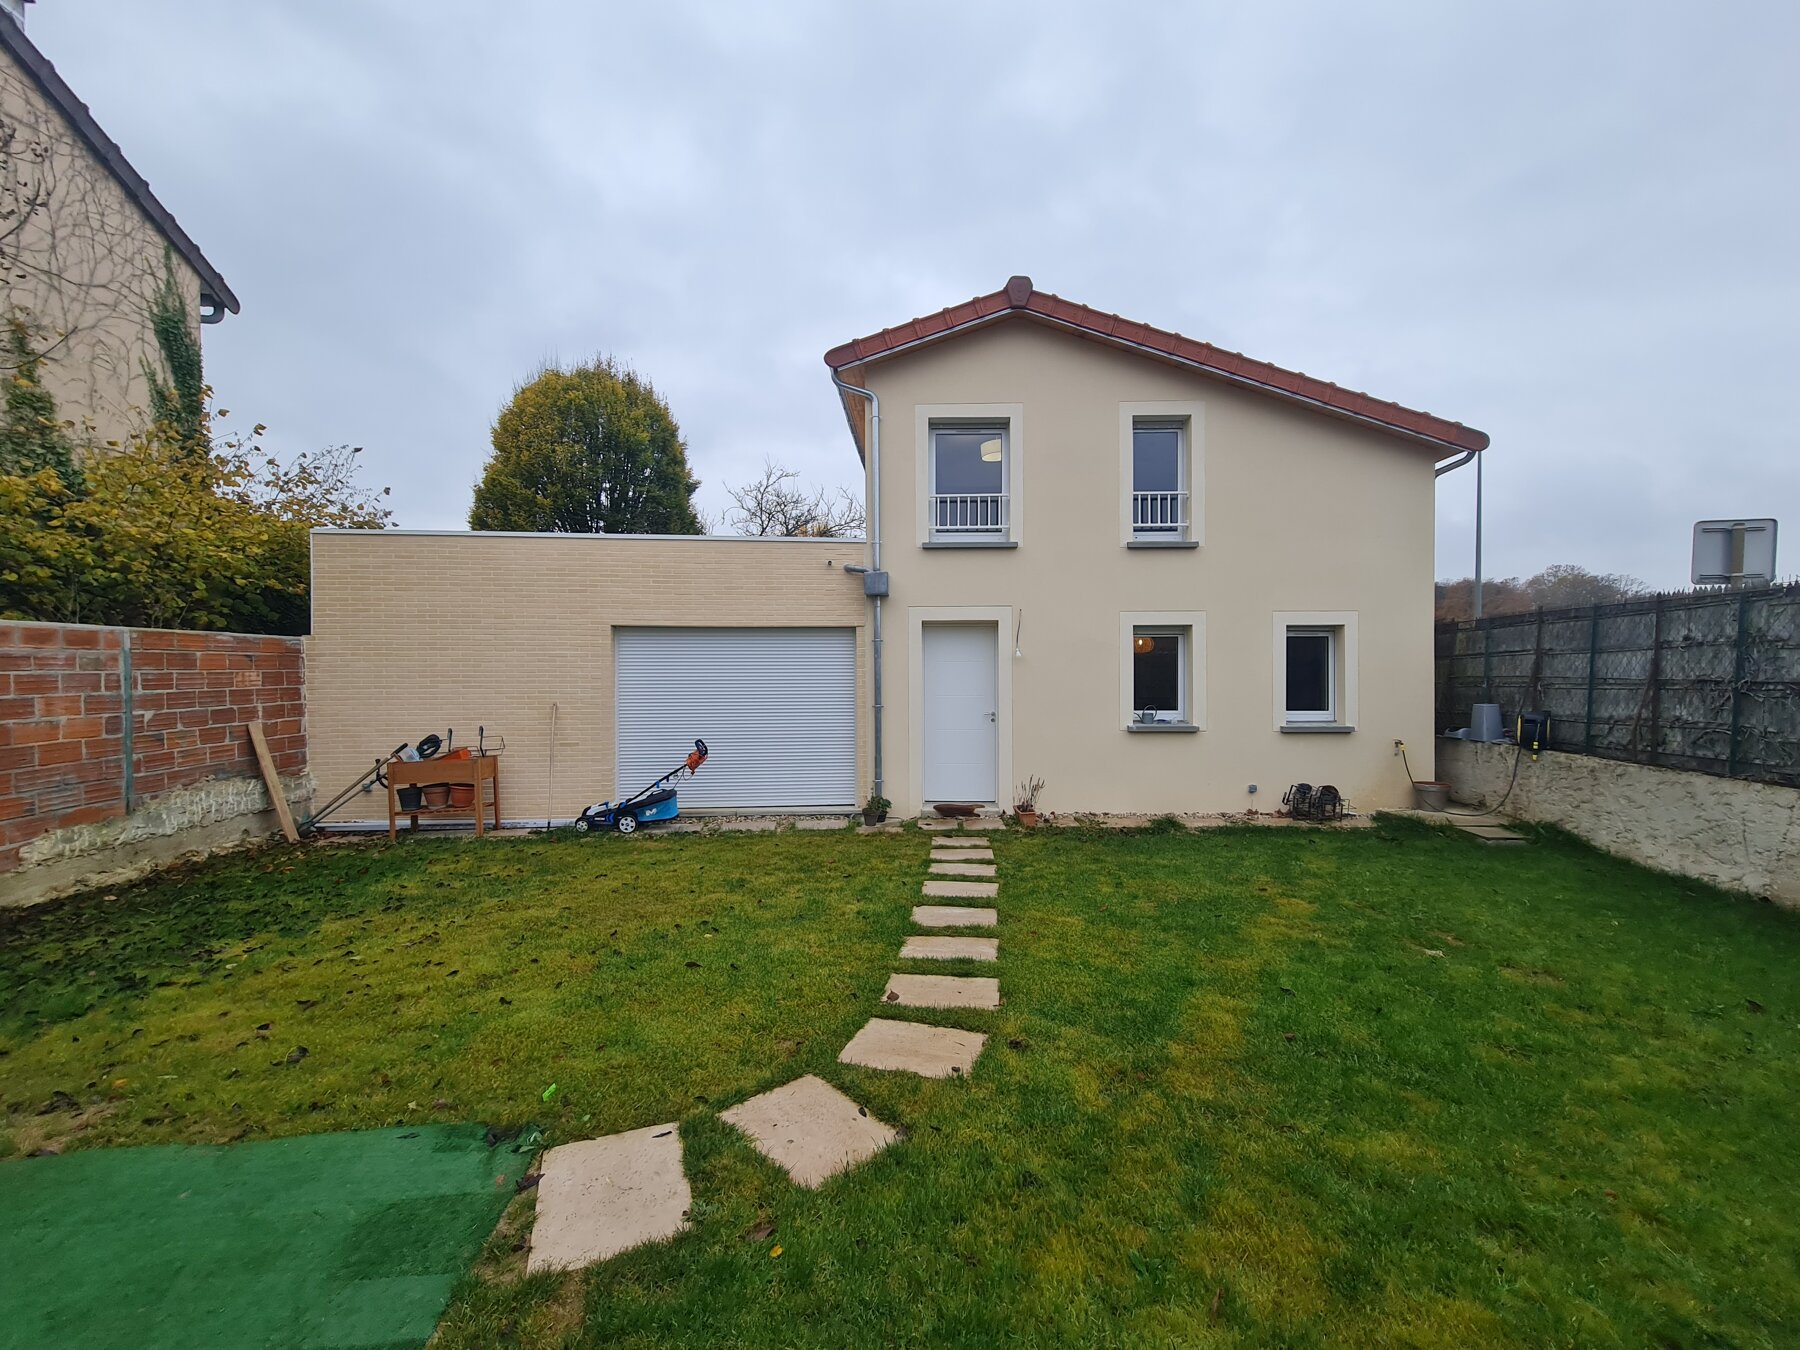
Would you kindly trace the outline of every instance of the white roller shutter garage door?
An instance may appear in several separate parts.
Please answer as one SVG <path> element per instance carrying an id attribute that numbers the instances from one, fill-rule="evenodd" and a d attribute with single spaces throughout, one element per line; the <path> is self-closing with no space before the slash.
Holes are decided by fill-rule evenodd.
<path id="1" fill-rule="evenodd" d="M 854 808 L 857 789 L 856 740 L 855 629 L 661 629 L 615 629 L 617 788 L 621 795 L 634 792 L 681 763 L 697 738 L 707 741 L 712 756 L 696 776 L 678 785 L 682 808 L 763 809 Z"/>

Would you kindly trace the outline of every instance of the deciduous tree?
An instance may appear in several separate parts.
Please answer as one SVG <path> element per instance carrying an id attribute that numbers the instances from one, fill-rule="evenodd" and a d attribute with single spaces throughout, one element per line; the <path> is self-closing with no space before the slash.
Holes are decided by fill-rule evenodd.
<path id="1" fill-rule="evenodd" d="M 115 454 L 98 457 L 87 469 L 85 492 L 76 496 L 53 470 L 0 476 L 0 618 L 283 633 L 308 631 L 309 530 L 317 526 L 379 527 L 389 518 L 379 496 L 356 485 L 354 448 L 336 446 L 282 463 L 256 445 L 256 434 L 224 441 L 202 455 L 164 423 Z"/>
<path id="2" fill-rule="evenodd" d="M 627 534 L 698 534 L 703 528 L 690 500 L 700 484 L 689 473 L 685 444 L 671 411 L 649 382 L 607 357 L 566 369 L 548 368 L 518 388 L 492 430 L 493 452 L 476 489 L 469 520 L 472 529 Z"/>
<path id="3" fill-rule="evenodd" d="M 1647 593 L 1647 587 L 1637 578 L 1623 574 L 1596 574 L 1574 564 L 1554 564 L 1529 578 L 1493 578 L 1482 583 L 1483 615 L 1519 614 L 1541 608 L 1550 609 L 1613 603 Z M 1436 583 L 1438 621 L 1465 621 L 1473 617 L 1474 580 L 1468 577 Z"/>
<path id="4" fill-rule="evenodd" d="M 809 492 L 801 486 L 799 472 L 766 460 L 759 478 L 727 489 L 733 504 L 720 521 L 725 530 L 744 535 L 837 538 L 862 536 L 866 517 L 860 499 L 841 487 L 834 494 L 821 486 Z"/>

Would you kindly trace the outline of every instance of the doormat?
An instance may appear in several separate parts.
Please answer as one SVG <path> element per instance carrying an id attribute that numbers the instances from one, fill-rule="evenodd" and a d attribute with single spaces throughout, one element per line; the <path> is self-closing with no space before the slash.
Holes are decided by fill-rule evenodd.
<path id="1" fill-rule="evenodd" d="M 490 1147 L 482 1126 L 442 1125 L 316 1135 L 227 1146 L 166 1146 L 94 1150 L 0 1163 L 0 1347 L 305 1347 L 309 1350 L 422 1346 L 437 1325 L 454 1284 L 468 1270 L 512 1195 L 530 1153 L 505 1143 Z"/>

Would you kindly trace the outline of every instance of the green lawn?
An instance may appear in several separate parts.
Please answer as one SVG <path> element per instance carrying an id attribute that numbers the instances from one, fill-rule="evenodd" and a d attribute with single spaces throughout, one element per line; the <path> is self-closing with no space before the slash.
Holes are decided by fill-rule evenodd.
<path id="1" fill-rule="evenodd" d="M 1000 834 L 1002 1011 L 928 1016 L 993 1034 L 971 1080 L 931 1082 L 838 1066 L 835 1054 L 875 1008 L 926 865 L 924 837 L 828 834 L 341 845 L 230 858 L 106 899 L 0 916 L 0 1153 L 152 1142 L 205 1142 L 429 1121 L 539 1122 L 553 1142 L 679 1118 L 696 1202 L 690 1233 L 573 1277 L 518 1278 L 529 1198 L 518 1202 L 442 1323 L 436 1345 L 1040 1345 L 1788 1345 L 1800 1340 L 1800 1157 L 1792 1139 L 1800 1071 L 1800 916 L 1613 861 L 1554 834 L 1513 850 L 1393 819 L 1368 830 Z M 797 1189 L 715 1117 L 718 1110 L 807 1071 L 827 1077 L 909 1138 L 816 1193 Z"/>

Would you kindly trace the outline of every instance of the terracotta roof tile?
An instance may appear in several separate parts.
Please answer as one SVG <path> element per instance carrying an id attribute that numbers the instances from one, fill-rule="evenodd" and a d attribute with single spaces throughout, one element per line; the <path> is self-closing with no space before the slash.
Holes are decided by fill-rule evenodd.
<path id="1" fill-rule="evenodd" d="M 1002 289 L 828 350 L 824 360 L 834 371 L 891 355 L 915 344 L 953 336 L 960 330 L 1009 312 L 1039 317 L 1101 339 L 1128 344 L 1277 394 L 1302 400 L 1456 450 L 1485 450 L 1490 438 L 1479 430 L 1155 327 L 1102 312 L 1034 288 L 1028 277 L 1014 276 Z"/>

